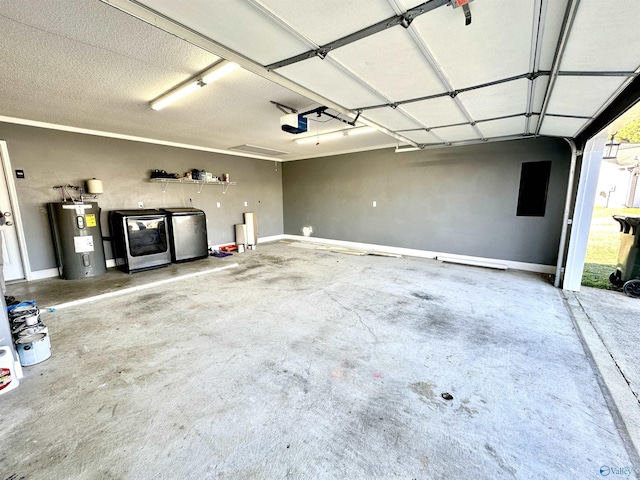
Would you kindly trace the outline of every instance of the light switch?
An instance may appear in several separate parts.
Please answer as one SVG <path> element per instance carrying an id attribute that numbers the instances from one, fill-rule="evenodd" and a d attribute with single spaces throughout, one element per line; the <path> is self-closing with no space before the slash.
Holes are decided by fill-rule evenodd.
<path id="1" fill-rule="evenodd" d="M 217 208 L 220 208 L 221 207 L 221 203 L 219 202 L 217 202 Z"/>
<path id="2" fill-rule="evenodd" d="M 373 207 L 376 207 L 377 205 L 377 203 L 374 199 L 373 203 Z"/>
<path id="3" fill-rule="evenodd" d="M 248 202 L 246 200 L 244 203 L 244 207 L 247 207 L 248 206 Z"/>

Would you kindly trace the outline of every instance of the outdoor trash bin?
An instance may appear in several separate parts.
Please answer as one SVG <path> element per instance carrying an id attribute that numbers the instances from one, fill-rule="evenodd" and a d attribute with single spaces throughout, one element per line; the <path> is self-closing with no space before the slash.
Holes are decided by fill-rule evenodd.
<path id="1" fill-rule="evenodd" d="M 620 225 L 621 237 L 618 257 L 616 271 L 611 274 L 609 278 L 612 284 L 618 287 L 622 287 L 626 295 L 635 298 L 640 298 L 640 235 L 640 217 L 634 217 L 615 215 L 613 217 Z"/>

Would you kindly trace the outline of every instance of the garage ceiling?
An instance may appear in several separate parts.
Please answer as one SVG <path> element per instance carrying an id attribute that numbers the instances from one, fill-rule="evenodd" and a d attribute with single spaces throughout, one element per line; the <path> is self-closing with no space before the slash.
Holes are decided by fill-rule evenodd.
<path id="1" fill-rule="evenodd" d="M 4 68 L 0 81 L 0 120 L 24 123 L 38 122 L 151 139 L 216 151 L 254 150 L 263 159 L 290 160 L 387 147 L 424 148 L 544 135 L 575 138 L 640 72 L 640 44 L 634 36 L 640 13 L 637 0 L 519 0 L 515 1 L 475 0 L 468 4 L 472 22 L 466 26 L 463 7 L 452 8 L 450 0 L 348 0 L 192 0 L 180 2 L 173 0 L 57 0 L 4 0 L 0 14 L 0 59 Z M 294 135 L 281 131 L 279 120 L 282 113 L 271 101 L 305 112 L 324 105 L 329 113 L 355 125 L 373 125 L 378 132 L 296 145 L 293 139 L 353 128 L 327 115 L 309 114 L 310 126 L 308 133 Z M 242 68 L 159 111 L 150 110 L 149 102 L 222 59 L 238 63 Z"/>

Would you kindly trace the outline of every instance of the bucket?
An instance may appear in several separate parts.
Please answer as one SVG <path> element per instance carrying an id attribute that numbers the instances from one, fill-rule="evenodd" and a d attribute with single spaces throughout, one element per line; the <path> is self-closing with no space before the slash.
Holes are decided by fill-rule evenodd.
<path id="1" fill-rule="evenodd" d="M 0 395 L 18 387 L 19 382 L 14 369 L 13 356 L 9 347 L 4 346 L 0 348 Z"/>
<path id="2" fill-rule="evenodd" d="M 16 338 L 16 348 L 22 366 L 31 366 L 46 360 L 51 357 L 51 346 L 47 327 L 41 327 L 28 334 L 20 336 Z"/>

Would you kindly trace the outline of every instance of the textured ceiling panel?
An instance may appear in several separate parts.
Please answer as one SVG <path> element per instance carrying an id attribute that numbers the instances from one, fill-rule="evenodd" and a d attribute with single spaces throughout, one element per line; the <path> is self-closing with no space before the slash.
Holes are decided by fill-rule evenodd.
<path id="1" fill-rule="evenodd" d="M 471 2 L 472 22 L 466 27 L 462 10 L 442 7 L 416 18 L 412 25 L 426 42 L 435 58 L 455 89 L 484 83 L 528 72 L 534 4 L 534 0 L 500 1 L 485 1 Z"/>
<path id="2" fill-rule="evenodd" d="M 436 134 L 448 142 L 452 142 L 476 139 L 479 139 L 478 134 L 472 126 L 468 125 L 462 125 L 460 126 L 446 127 L 442 128 L 438 128 L 433 130 Z"/>
<path id="3" fill-rule="evenodd" d="M 561 70 L 576 71 L 635 71 L 640 65 L 640 43 L 637 30 L 640 23 L 640 6 L 637 0 L 617 0 L 613 2 L 598 0 L 582 0 L 579 5 L 577 13 L 567 45 L 560 66 Z"/>
<path id="4" fill-rule="evenodd" d="M 331 55 L 383 94 L 392 102 L 396 102 L 445 92 L 446 90 L 437 76 L 405 29 L 397 26 L 335 50 Z"/>
<path id="5" fill-rule="evenodd" d="M 1 15 L 4 20 L 15 20 L 16 24 L 21 24 L 23 29 L 10 38 L 8 32 L 3 29 L 3 37 L 19 46 L 18 50 L 11 50 L 7 47 L 0 49 L 0 53 L 6 58 L 24 52 L 24 58 L 34 54 L 56 57 L 48 52 L 43 43 L 22 41 L 22 35 L 31 31 L 40 35 L 40 38 L 59 37 L 95 48 L 94 58 L 111 53 L 122 56 L 124 61 L 135 60 L 158 71 L 195 72 L 217 61 L 218 57 L 186 43 L 176 38 L 171 38 L 163 32 L 126 14 L 116 12 L 112 7 L 100 2 L 87 2 L 83 0 L 77 0 L 25 2 L 14 0 L 1 2 Z M 121 70 L 115 65 L 116 70 L 110 71 L 111 76 L 117 77 L 126 72 L 124 65 Z M 82 12 L 82 20 L 77 19 L 79 15 L 74 12 Z M 74 52 L 70 52 L 67 56 L 74 57 Z M 49 62 L 55 62 L 53 57 Z"/>
<path id="6" fill-rule="evenodd" d="M 488 121 L 478 123 L 477 126 L 483 134 L 485 138 L 491 138 L 507 136 L 519 135 L 523 134 L 525 127 L 525 121 L 526 117 L 521 116 L 512 118 Z"/>
<path id="7" fill-rule="evenodd" d="M 140 3 L 181 23 L 215 41 L 261 64 L 266 65 L 304 52 L 310 49 L 309 45 L 299 40 L 247 2 L 240 0 L 191 0 L 187 2 L 177 2 L 173 0 L 144 0 Z"/>
<path id="8" fill-rule="evenodd" d="M 405 104 L 400 107 L 428 127 L 434 127 L 444 125 L 449 125 L 468 121 L 456 104 L 454 100 L 447 96 L 444 96 L 433 99 L 417 102 Z"/>
<path id="9" fill-rule="evenodd" d="M 527 103 L 527 92 L 529 85 L 529 80 L 525 79 L 509 82 L 460 93 L 458 97 L 469 112 L 474 120 L 481 120 L 522 113 L 526 113 Z"/>
<path id="10" fill-rule="evenodd" d="M 454 90 L 529 72 L 535 5 L 544 7 L 539 69 L 550 70 L 568 0 L 479 0 L 471 2 L 472 24 L 464 27 L 464 12 L 444 5 L 416 18 L 407 31 L 397 26 L 332 51 L 324 62 L 317 57 L 279 69 L 275 74 L 258 67 L 311 50 L 315 43 L 325 44 L 422 3 L 418 0 L 191 0 L 183 3 L 170 0 L 140 0 L 144 4 L 174 18 L 177 23 L 165 22 L 141 10 L 141 2 L 109 0 L 130 15 L 104 2 L 80 0 L 2 0 L 0 17 L 0 115 L 217 149 L 246 144 L 291 153 L 280 158 L 287 160 L 386 147 L 398 141 L 381 133 L 322 142 L 318 145 L 293 145 L 294 136 L 279 129 L 280 112 L 268 101 L 272 100 L 305 111 L 323 95 L 335 110 L 339 105 L 353 109 L 427 96 L 447 90 L 422 54 L 426 51 Z M 477 123 L 480 134 L 469 125 L 404 132 L 422 126 L 431 128 L 468 122 L 456 102 L 460 101 L 476 120 L 523 112 L 529 91 L 526 79 L 461 93 L 454 101 L 449 96 L 364 111 L 361 116 L 421 143 L 442 143 L 441 137 L 450 142 L 524 133 L 527 119 L 516 118 Z M 640 42 L 635 40 L 640 11 L 635 0 L 608 2 L 581 0 L 561 69 L 634 70 L 640 63 Z M 619 77 L 560 76 L 557 81 L 541 134 L 571 136 L 584 127 L 588 120 L 556 117 L 552 114 L 589 116 L 600 110 L 626 79 Z M 158 112 L 151 111 L 147 102 L 213 64 L 227 49 L 245 56 L 232 58 L 245 67 Z M 543 75 L 535 79 L 532 111 L 540 112 L 549 78 Z M 336 130 L 345 126 L 334 119 L 322 124 L 310 116 L 310 134 Z M 530 130 L 535 132 L 537 116 L 529 118 Z M 137 19 L 140 14 L 153 25 Z"/>
<path id="11" fill-rule="evenodd" d="M 547 110 L 548 113 L 582 116 L 593 116 L 597 111 L 624 82 L 626 78 L 616 77 L 608 77 L 560 76 L 556 81 Z"/>
<path id="12" fill-rule="evenodd" d="M 150 100 L 216 61 L 219 57 L 208 53 L 96 1 L 83 7 L 93 21 L 105 20 L 115 31 L 106 32 L 96 40 L 97 45 L 91 44 L 84 34 L 85 25 L 81 26 L 80 41 L 73 38 L 75 25 L 58 21 L 55 12 L 38 20 L 37 29 L 24 24 L 21 17 L 16 22 L 0 15 L 0 29 L 3 33 L 0 60 L 5 72 L 11 71 L 11 75 L 0 75 L 0 94 L 3 115 L 34 119 L 86 127 L 99 124 L 118 125 L 120 131 L 136 125 L 141 119 L 135 117 L 142 111 L 146 112 Z M 130 28 L 130 39 L 139 41 L 137 50 L 118 41 L 118 32 Z M 55 34 L 48 33 L 52 26 L 57 29 Z M 113 44 L 112 49 L 105 49 L 104 44 Z"/>
<path id="13" fill-rule="evenodd" d="M 429 132 L 425 130 L 417 130 L 419 131 L 401 132 L 401 135 L 419 144 L 426 144 L 443 143 L 440 139 Z"/>
<path id="14" fill-rule="evenodd" d="M 349 109 L 387 103 L 385 99 L 376 94 L 328 61 L 315 57 L 310 59 L 278 69 L 277 73 L 316 92 Z"/>
<path id="15" fill-rule="evenodd" d="M 261 0 L 264 5 L 298 31 L 318 45 L 324 45 L 359 30 L 392 17 L 395 13 L 387 0 L 350 0 L 346 2 L 342 0 L 306 0 L 302 2 L 298 0 Z"/>
<path id="16" fill-rule="evenodd" d="M 546 135 L 571 138 L 586 124 L 587 120 L 581 119 L 546 116 L 544 117 L 540 133 L 542 135 Z"/>
<path id="17" fill-rule="evenodd" d="M 388 107 L 369 110 L 363 113 L 364 117 L 380 125 L 393 131 L 419 128 L 422 126 L 401 113 L 401 108 L 395 109 Z"/>

